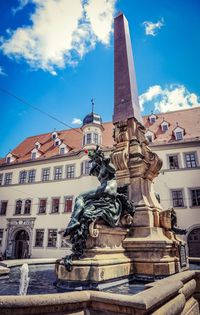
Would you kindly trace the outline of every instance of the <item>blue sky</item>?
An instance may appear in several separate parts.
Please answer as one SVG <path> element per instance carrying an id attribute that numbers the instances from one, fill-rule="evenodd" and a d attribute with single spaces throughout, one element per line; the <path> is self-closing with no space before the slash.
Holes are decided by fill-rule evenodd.
<path id="1" fill-rule="evenodd" d="M 0 2 L 0 87 L 5 89 L 24 99 L 30 103 L 62 120 L 73 127 L 80 126 L 72 124 L 73 118 L 82 119 L 91 109 L 90 98 L 95 97 L 95 111 L 103 116 L 103 122 L 112 120 L 113 104 L 113 40 L 112 25 L 113 15 L 122 10 L 129 21 L 140 102 L 143 115 L 155 111 L 167 111 L 187 108 L 200 105 L 199 71 L 200 67 L 200 38 L 199 34 L 200 24 L 199 14 L 200 8 L 199 0 L 184 1 L 180 0 L 139 0 L 117 0 L 57 0 L 8 0 Z M 29 136 L 66 128 L 64 126 L 5 94 L 0 91 L 1 123 L 0 128 L 1 136 L 0 156 L 4 156 L 25 138 Z"/>

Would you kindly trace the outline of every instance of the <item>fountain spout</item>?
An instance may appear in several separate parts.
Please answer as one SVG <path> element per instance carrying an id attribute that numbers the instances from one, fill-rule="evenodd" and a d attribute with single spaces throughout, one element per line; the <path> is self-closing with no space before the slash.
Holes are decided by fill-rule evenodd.
<path id="1" fill-rule="evenodd" d="M 30 277 L 29 276 L 29 271 L 28 264 L 26 263 L 24 263 L 20 269 L 20 277 L 19 294 L 21 296 L 26 295 L 27 293 Z"/>

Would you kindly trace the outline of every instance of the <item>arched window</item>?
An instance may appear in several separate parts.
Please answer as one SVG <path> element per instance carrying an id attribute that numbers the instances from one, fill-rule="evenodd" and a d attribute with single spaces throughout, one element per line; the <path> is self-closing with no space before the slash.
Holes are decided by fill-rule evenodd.
<path id="1" fill-rule="evenodd" d="M 31 201 L 32 200 L 29 199 L 25 200 L 24 213 L 25 214 L 30 214 L 31 208 Z"/>
<path id="2" fill-rule="evenodd" d="M 189 256 L 192 257 L 200 257 L 200 227 L 197 227 L 190 232 L 188 236 L 188 240 Z"/>
<path id="3" fill-rule="evenodd" d="M 15 214 L 21 214 L 22 208 L 22 200 L 17 200 L 16 203 Z"/>

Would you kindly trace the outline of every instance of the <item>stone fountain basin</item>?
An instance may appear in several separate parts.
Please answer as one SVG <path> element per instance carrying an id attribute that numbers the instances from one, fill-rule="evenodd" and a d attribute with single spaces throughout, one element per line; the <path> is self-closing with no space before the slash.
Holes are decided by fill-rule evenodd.
<path id="1" fill-rule="evenodd" d="M 59 293 L 22 296 L 10 295 L 5 296 L 0 296 L 0 314 L 3 315 L 13 314 L 18 315 L 37 314 L 41 314 L 45 315 L 49 314 L 66 315 L 70 314 L 77 315 L 86 314 L 88 315 L 105 314 L 109 315 L 114 314 L 152 314 L 156 315 L 163 314 L 170 315 L 180 314 L 195 315 L 199 314 L 199 307 L 198 302 L 200 299 L 200 270 L 189 270 L 173 275 L 161 280 L 144 285 L 144 291 L 133 295 L 128 295 L 115 293 L 96 291 L 82 291 Z M 46 266 L 48 260 L 30 260 L 30 264 Z M 12 260 L 6 266 L 12 267 L 16 266 Z M 28 261 L 18 261 L 16 265 L 19 265 Z M 54 262 L 51 259 L 51 264 Z"/>

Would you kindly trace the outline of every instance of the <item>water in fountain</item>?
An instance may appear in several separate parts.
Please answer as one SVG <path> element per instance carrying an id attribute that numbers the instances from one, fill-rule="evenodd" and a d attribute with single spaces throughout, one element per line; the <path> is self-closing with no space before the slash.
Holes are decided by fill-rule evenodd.
<path id="1" fill-rule="evenodd" d="M 28 264 L 26 263 L 24 263 L 20 269 L 20 280 L 19 291 L 19 295 L 21 295 L 22 296 L 27 294 L 28 287 L 30 278 L 29 277 L 29 271 Z"/>

